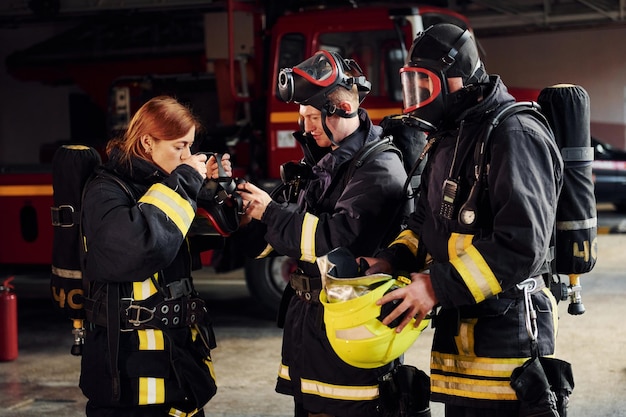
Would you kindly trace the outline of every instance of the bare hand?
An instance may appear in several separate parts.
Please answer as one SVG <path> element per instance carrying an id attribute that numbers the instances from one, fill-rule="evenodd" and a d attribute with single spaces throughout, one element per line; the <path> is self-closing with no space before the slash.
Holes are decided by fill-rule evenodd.
<path id="1" fill-rule="evenodd" d="M 204 180 L 207 176 L 207 156 L 204 154 L 198 153 L 200 154 L 194 154 L 189 157 L 183 161 L 183 164 L 189 165 L 194 169 L 201 175 Z"/>
<path id="2" fill-rule="evenodd" d="M 429 274 L 421 273 L 411 273 L 412 283 L 402 288 L 392 291 L 384 296 L 375 303 L 379 306 L 395 300 L 402 300 L 394 310 L 383 319 L 383 324 L 388 325 L 395 319 L 404 314 L 404 317 L 395 330 L 399 333 L 414 317 L 416 320 L 413 327 L 417 327 L 427 314 L 434 308 L 438 301 L 433 290 Z"/>
<path id="3" fill-rule="evenodd" d="M 215 179 L 219 178 L 219 171 L 217 161 L 215 155 L 211 155 L 206 164 L 206 168 L 208 173 L 207 175 L 211 178 Z M 227 177 L 232 177 L 232 167 L 229 154 L 226 153 L 221 156 L 221 163 Z"/>
<path id="4" fill-rule="evenodd" d="M 251 183 L 245 182 L 237 186 L 237 189 L 240 193 L 244 202 L 244 207 L 245 215 L 249 216 L 254 219 L 259 220 L 261 219 L 267 207 L 272 200 L 272 199 L 268 193 Z"/>

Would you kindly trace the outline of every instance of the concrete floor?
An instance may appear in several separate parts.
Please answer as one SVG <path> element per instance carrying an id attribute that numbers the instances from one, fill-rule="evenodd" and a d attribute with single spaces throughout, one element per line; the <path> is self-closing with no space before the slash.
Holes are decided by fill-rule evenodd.
<path id="1" fill-rule="evenodd" d="M 626 251 L 626 235 L 602 235 L 599 239 L 600 257 L 594 271 L 581 277 L 586 314 L 571 317 L 567 312 L 567 302 L 560 302 L 560 326 L 557 344 L 557 357 L 572 363 L 576 385 L 570 404 L 569 417 L 605 417 L 626 416 L 626 361 L 622 352 L 626 342 L 626 302 L 626 274 L 622 260 Z M 213 353 L 219 387 L 217 394 L 205 408 L 207 415 L 218 417 L 259 417 L 274 416 L 287 417 L 292 415 L 292 399 L 273 392 L 280 356 L 281 332 L 247 293 L 241 270 L 228 275 L 206 276 L 202 274 L 198 277 L 200 290 L 205 297 L 215 318 L 218 347 Z M 47 282 L 16 279 L 19 310 L 19 357 L 13 361 L 0 363 L 0 416 L 12 417 L 39 416 L 72 417 L 83 416 L 85 400 L 77 387 L 80 359 L 69 354 L 72 342 L 71 323 L 55 310 L 47 295 Z M 406 354 L 406 362 L 428 371 L 428 354 L 433 330 L 427 329 Z M 432 404 L 432 417 L 443 417 L 443 409 L 440 404 Z"/>

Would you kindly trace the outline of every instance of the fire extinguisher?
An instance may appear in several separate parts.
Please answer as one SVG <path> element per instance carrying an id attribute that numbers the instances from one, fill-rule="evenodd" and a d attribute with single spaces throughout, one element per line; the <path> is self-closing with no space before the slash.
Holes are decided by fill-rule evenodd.
<path id="1" fill-rule="evenodd" d="M 17 299 L 16 294 L 12 291 L 14 287 L 10 284 L 14 277 L 9 277 L 4 280 L 0 286 L 0 361 L 11 361 L 17 358 L 18 354 L 18 340 L 17 317 Z"/>

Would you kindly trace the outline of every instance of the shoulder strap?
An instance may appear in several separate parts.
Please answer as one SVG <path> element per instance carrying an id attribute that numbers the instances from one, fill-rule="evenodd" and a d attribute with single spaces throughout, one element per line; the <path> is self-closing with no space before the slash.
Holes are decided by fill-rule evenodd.
<path id="1" fill-rule="evenodd" d="M 479 150 L 479 165 L 483 165 L 485 155 L 488 149 L 491 133 L 505 120 L 512 115 L 523 112 L 531 114 L 541 122 L 550 130 L 551 129 L 547 119 L 541 112 L 541 107 L 537 102 L 531 101 L 526 101 L 522 102 L 516 102 L 502 109 L 491 118 L 488 123 L 482 140 L 477 143 L 477 146 Z"/>
<path id="2" fill-rule="evenodd" d="M 102 178 L 106 178 L 111 180 L 118 184 L 124 191 L 133 201 L 137 200 L 134 193 L 132 191 L 129 186 L 116 175 L 105 169 L 101 168 L 102 169 L 97 169 L 94 173 L 93 177 L 89 180 L 94 179 L 99 177 Z"/>
<path id="3" fill-rule="evenodd" d="M 351 179 L 357 169 L 364 165 L 366 162 L 380 152 L 391 151 L 397 153 L 402 161 L 402 152 L 394 145 L 392 136 L 386 136 L 378 140 L 370 142 L 360 149 L 351 161 L 343 178 L 343 182 L 344 188 Z"/>
<path id="4" fill-rule="evenodd" d="M 503 108 L 488 120 L 487 124 L 481 139 L 476 143 L 475 156 L 475 181 L 470 191 L 469 197 L 459 210 L 459 218 L 464 225 L 469 226 L 475 225 L 478 219 L 478 204 L 480 200 L 480 195 L 485 185 L 488 168 L 489 148 L 491 135 L 496 128 L 505 120 L 512 115 L 523 112 L 531 114 L 542 123 L 551 131 L 550 126 L 546 118 L 541 112 L 541 108 L 538 103 L 530 101 L 516 102 Z"/>

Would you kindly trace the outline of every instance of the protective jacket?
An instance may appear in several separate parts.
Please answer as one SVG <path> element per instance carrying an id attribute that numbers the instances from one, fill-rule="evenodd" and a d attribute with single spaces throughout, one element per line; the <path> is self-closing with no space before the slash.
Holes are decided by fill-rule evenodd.
<path id="1" fill-rule="evenodd" d="M 426 257 L 433 261 L 428 266 L 433 287 L 440 306 L 435 322 L 436 328 L 431 360 L 431 387 L 433 400 L 462 406 L 483 407 L 515 407 L 516 395 L 510 385 L 510 373 L 530 357 L 530 339 L 526 329 L 522 293 L 516 288 L 517 284 L 531 277 L 540 277 L 544 271 L 554 225 L 556 205 L 562 184 L 563 163 L 551 132 L 539 121 L 527 114 L 517 114 L 507 119 L 494 130 L 490 139 L 487 184 L 482 191 L 477 213 L 478 221 L 471 229 L 459 221 L 458 214 L 475 181 L 476 144 L 485 128 L 485 121 L 496 111 L 514 100 L 497 76 L 491 76 L 487 95 L 483 100 L 460 115 L 455 128 L 431 135 L 434 144 L 428 155 L 428 162 L 422 174 L 422 186 L 416 212 L 411 215 L 408 226 L 380 256 L 388 260 L 400 270 L 417 271 L 426 268 Z M 544 288 L 531 296 L 538 312 L 539 355 L 550 355 L 554 353 L 556 327 L 556 301 L 548 289 Z M 448 217 L 442 213 L 444 183 L 447 179 L 455 181 L 458 186 L 451 213 Z"/>
<path id="2" fill-rule="evenodd" d="M 392 152 L 380 152 L 357 169 L 348 182 L 344 175 L 351 160 L 366 143 L 379 139 L 383 129 L 372 124 L 365 110 L 359 109 L 360 128 L 341 142 L 338 148 L 329 153 L 304 151 L 309 163 L 314 164 L 313 169 L 315 176 L 301 193 L 297 204 L 283 205 L 273 201 L 269 204 L 261 221 L 266 227 L 265 239 L 274 252 L 297 259 L 300 272 L 308 278 L 311 290 L 290 299 L 285 319 L 281 367 L 276 388 L 278 392 L 290 395 L 308 411 L 336 415 L 375 416 L 378 396 L 378 377 L 389 370 L 391 365 L 374 369 L 360 369 L 348 365 L 337 356 L 328 342 L 323 325 L 321 305 L 318 296 L 322 285 L 316 259 L 339 247 L 346 247 L 355 255 L 371 256 L 382 243 L 381 238 L 389 228 L 399 227 L 399 219 L 394 226 L 391 221 L 404 201 L 403 190 L 406 174 L 399 156 Z M 286 293 L 293 294 L 292 288 L 288 285 Z M 296 139 L 303 141 L 307 139 L 296 134 Z M 317 155 L 320 159 L 312 161 L 313 155 Z"/>
<path id="3" fill-rule="evenodd" d="M 210 350 L 215 344 L 204 303 L 195 291 L 191 277 L 191 258 L 187 233 L 195 214 L 197 196 L 203 183 L 202 177 L 188 165 L 181 165 L 168 175 L 149 162 L 135 158 L 131 159 L 132 169 L 120 162 L 118 152 L 114 151 L 104 169 L 87 185 L 83 207 L 83 232 L 85 247 L 83 275 L 89 287 L 86 291 L 85 308 L 89 324 L 82 356 L 80 386 L 89 401 L 88 407 L 128 407 L 159 404 L 172 415 L 192 415 L 204 406 L 215 393 L 216 387 Z"/>

